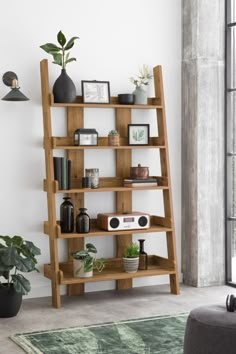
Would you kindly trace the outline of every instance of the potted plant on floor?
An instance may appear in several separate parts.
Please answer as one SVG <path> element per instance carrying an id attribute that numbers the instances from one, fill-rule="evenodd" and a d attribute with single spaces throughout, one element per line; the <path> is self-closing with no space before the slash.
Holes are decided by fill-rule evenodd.
<path id="1" fill-rule="evenodd" d="M 91 243 L 87 243 L 86 245 L 86 249 L 85 250 L 77 251 L 72 253 L 73 259 L 73 268 L 74 276 L 77 277 L 92 277 L 93 275 L 93 269 L 95 269 L 101 272 L 105 266 L 105 259 L 101 258 L 100 259 L 96 259 L 96 257 L 91 255 L 91 253 L 96 254 L 97 250 L 95 246 Z"/>
<path id="2" fill-rule="evenodd" d="M 137 272 L 139 264 L 139 245 L 135 243 L 132 243 L 132 244 L 126 247 L 126 251 L 124 256 L 123 259 L 123 263 L 125 272 L 129 273 L 133 273 Z"/>
<path id="3" fill-rule="evenodd" d="M 7 317 L 12 317 L 16 315 L 20 308 L 22 300 L 22 295 L 27 295 L 31 289 L 30 282 L 20 273 L 24 272 L 39 271 L 36 267 L 37 262 L 36 257 L 41 254 L 40 249 L 35 246 L 31 241 L 26 241 L 20 236 L 0 236 L 0 318 Z"/>

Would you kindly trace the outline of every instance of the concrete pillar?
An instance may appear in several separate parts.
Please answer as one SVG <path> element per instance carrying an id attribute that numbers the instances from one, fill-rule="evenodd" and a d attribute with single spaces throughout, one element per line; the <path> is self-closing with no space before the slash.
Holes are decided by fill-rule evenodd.
<path id="1" fill-rule="evenodd" d="M 183 36 L 182 89 L 182 270 L 184 283 L 199 287 L 223 284 L 225 280 L 225 232 L 224 203 L 225 199 L 224 184 L 225 169 L 224 164 L 224 69 L 225 0 L 183 0 Z"/>

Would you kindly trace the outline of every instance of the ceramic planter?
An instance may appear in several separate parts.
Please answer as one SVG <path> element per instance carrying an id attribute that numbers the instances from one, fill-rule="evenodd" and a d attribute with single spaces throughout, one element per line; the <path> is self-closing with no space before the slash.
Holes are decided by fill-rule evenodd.
<path id="1" fill-rule="evenodd" d="M 21 306 L 22 298 L 22 294 L 17 293 L 12 285 L 9 287 L 6 286 L 6 284 L 1 284 L 4 286 L 0 286 L 0 318 L 8 318 L 16 316 Z"/>
<path id="2" fill-rule="evenodd" d="M 93 275 L 93 270 L 89 271 L 90 272 L 85 272 L 84 269 L 84 262 L 78 259 L 73 259 L 73 269 L 74 277 L 85 278 L 94 276 Z"/>
<path id="3" fill-rule="evenodd" d="M 123 257 L 123 263 L 125 272 L 129 273 L 133 273 L 137 272 L 139 264 L 139 257 L 133 258 L 129 258 Z"/>

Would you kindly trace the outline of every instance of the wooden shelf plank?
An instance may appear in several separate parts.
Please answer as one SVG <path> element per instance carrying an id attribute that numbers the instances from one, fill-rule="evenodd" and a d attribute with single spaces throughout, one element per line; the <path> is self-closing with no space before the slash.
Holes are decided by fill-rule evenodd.
<path id="1" fill-rule="evenodd" d="M 106 137 L 98 137 L 98 145 L 90 145 L 82 146 L 74 145 L 74 141 L 73 137 L 52 137 L 50 142 L 52 149 L 71 150 L 76 150 L 95 149 L 99 150 L 102 149 L 121 150 L 126 149 L 124 150 L 143 149 L 164 149 L 166 148 L 164 140 L 164 138 L 160 137 L 150 137 L 149 140 L 149 145 L 138 145 L 136 146 L 132 145 L 132 146 L 128 144 L 128 138 L 122 137 L 120 137 L 120 145 L 118 146 L 112 146 L 108 144 L 108 138 Z M 46 142 L 44 142 L 44 146 L 47 146 Z"/>
<path id="2" fill-rule="evenodd" d="M 89 108 L 109 108 L 128 109 L 126 108 L 133 109 L 163 109 L 163 107 L 160 103 L 160 99 L 154 97 L 148 98 L 148 104 L 144 105 L 129 105 L 119 104 L 118 101 L 118 97 L 116 96 L 112 96 L 110 101 L 111 102 L 106 104 L 90 103 L 83 103 L 82 100 L 82 96 L 77 96 L 76 101 L 75 103 L 56 103 L 54 102 L 54 98 L 52 94 L 50 94 L 49 97 L 50 101 L 50 105 L 53 107 L 68 107 Z"/>
<path id="3" fill-rule="evenodd" d="M 60 284 L 75 284 L 93 282 L 116 280 L 136 278 L 150 276 L 155 276 L 169 274 L 174 274 L 176 273 L 174 265 L 174 262 L 166 258 L 161 257 L 153 255 L 148 255 L 148 270 L 139 270 L 135 273 L 126 273 L 123 269 L 123 265 L 122 258 L 115 258 L 107 259 L 106 265 L 103 271 L 99 272 L 94 270 L 93 276 L 88 278 L 78 278 L 73 276 L 73 262 L 60 263 L 59 267 L 60 269 L 59 274 Z M 44 275 L 50 279 L 51 279 L 51 264 L 44 264 Z"/>
<path id="4" fill-rule="evenodd" d="M 130 235 L 130 233 L 136 234 L 149 233 L 153 233 L 168 232 L 172 231 L 171 220 L 167 218 L 155 216 L 151 216 L 151 227 L 147 229 L 139 229 L 119 230 L 109 231 L 103 230 L 97 227 L 96 223 L 96 219 L 91 219 L 91 227 L 89 233 L 61 233 L 60 229 L 59 220 L 56 226 L 57 228 L 57 237 L 62 239 L 79 238 L 90 237 L 103 236 L 126 235 Z M 47 220 L 44 223 L 44 233 L 48 235 L 49 226 Z"/>
<path id="5" fill-rule="evenodd" d="M 156 179 L 158 184 L 155 186 L 145 186 L 145 185 L 134 187 L 124 187 L 123 184 L 124 177 L 101 177 L 99 180 L 99 188 L 82 188 L 82 179 L 83 178 L 79 177 L 75 179 L 71 178 L 71 190 L 62 190 L 58 189 L 58 182 L 55 180 L 52 181 L 53 186 L 52 187 L 53 191 L 60 194 L 67 193 L 71 194 L 82 193 L 89 193 L 112 192 L 116 192 L 148 190 L 169 190 L 168 178 L 160 176 L 149 176 Z M 48 181 L 44 180 L 44 191 L 48 190 L 47 186 L 47 182 Z"/>

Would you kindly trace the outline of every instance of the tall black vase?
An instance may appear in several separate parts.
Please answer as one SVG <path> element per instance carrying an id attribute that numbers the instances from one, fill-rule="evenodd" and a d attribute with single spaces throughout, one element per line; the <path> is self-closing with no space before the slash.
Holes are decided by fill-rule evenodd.
<path id="1" fill-rule="evenodd" d="M 71 103 L 75 102 L 76 96 L 76 88 L 72 80 L 71 79 L 67 74 L 65 69 L 61 69 L 61 75 L 58 77 L 53 86 L 53 90 L 54 100 L 55 103 Z"/>
<path id="2" fill-rule="evenodd" d="M 22 298 L 22 294 L 17 293 L 14 288 L 12 284 L 9 288 L 6 284 L 2 284 L 0 287 L 0 318 L 9 318 L 17 315 L 18 312 L 21 306 Z"/>

